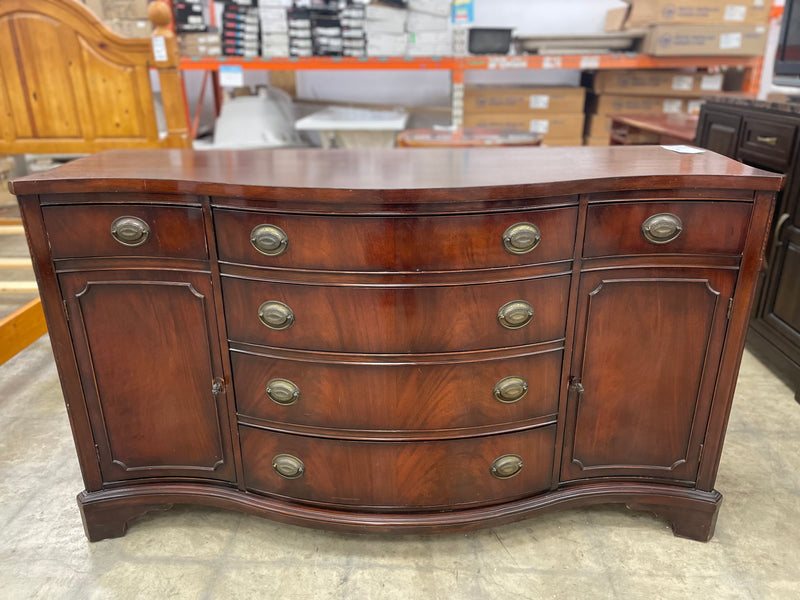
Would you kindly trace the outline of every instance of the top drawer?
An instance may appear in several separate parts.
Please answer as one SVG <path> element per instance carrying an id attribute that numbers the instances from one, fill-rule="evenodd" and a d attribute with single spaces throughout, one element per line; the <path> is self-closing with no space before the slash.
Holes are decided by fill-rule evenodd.
<path id="1" fill-rule="evenodd" d="M 160 257 L 192 259 L 207 259 L 207 250 L 202 212 L 201 208 L 189 207 L 125 204 L 72 206 L 70 205 L 44 206 L 42 211 L 53 259 L 101 256 L 106 257 Z"/>
<path id="2" fill-rule="evenodd" d="M 745 117 L 740 143 L 739 152 L 740 157 L 765 168 L 770 168 L 780 171 L 785 170 L 789 165 L 794 144 L 796 129 L 795 125 L 763 118 Z"/>
<path id="3" fill-rule="evenodd" d="M 678 201 L 674 202 L 632 202 L 590 205 L 587 216 L 584 249 L 584 257 L 596 257 L 631 254 L 710 254 L 739 255 L 743 251 L 752 204 L 745 202 L 715 202 Z"/>
<path id="4" fill-rule="evenodd" d="M 328 270 L 371 271 L 412 271 L 476 269 L 552 262 L 572 259 L 577 213 L 576 207 L 508 213 L 446 216 L 388 217 L 277 215 L 215 208 L 214 216 L 220 260 L 247 265 Z"/>

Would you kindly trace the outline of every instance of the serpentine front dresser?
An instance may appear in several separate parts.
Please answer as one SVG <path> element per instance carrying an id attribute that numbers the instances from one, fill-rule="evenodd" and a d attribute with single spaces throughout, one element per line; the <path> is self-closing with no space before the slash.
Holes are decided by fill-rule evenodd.
<path id="1" fill-rule="evenodd" d="M 422 149 L 383 151 L 111 151 L 15 181 L 85 485 L 78 498 L 89 540 L 124 535 L 128 521 L 148 511 L 186 502 L 233 508 L 291 523 L 357 532 L 452 532 L 508 522 L 542 511 L 596 503 L 622 503 L 666 517 L 678 535 L 704 540 L 711 538 L 721 497 L 714 485 L 766 231 L 781 177 L 708 152 L 689 156 L 659 147 L 462 150 Z"/>

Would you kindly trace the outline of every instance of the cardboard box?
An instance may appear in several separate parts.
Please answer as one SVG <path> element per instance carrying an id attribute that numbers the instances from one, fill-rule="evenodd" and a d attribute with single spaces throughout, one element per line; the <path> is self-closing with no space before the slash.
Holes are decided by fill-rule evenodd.
<path id="1" fill-rule="evenodd" d="M 617 114 L 655 114 L 684 113 L 689 112 L 689 105 L 694 99 L 654 96 L 598 95 L 591 94 L 587 102 L 587 114 L 598 114 L 602 115 Z"/>
<path id="2" fill-rule="evenodd" d="M 147 20 L 147 8 L 150 0 L 85 0 L 85 3 L 100 19 L 105 21 L 113 19 L 134 20 Z"/>
<path id="3" fill-rule="evenodd" d="M 120 19 L 112 19 L 104 21 L 104 24 L 121 37 L 132 38 L 145 38 L 150 37 L 153 29 L 152 23 L 146 19 L 142 20 Z"/>
<path id="4" fill-rule="evenodd" d="M 696 97 L 713 92 L 718 92 L 723 90 L 724 78 L 722 74 L 690 73 L 674 70 L 609 70 L 597 72 L 584 78 L 584 83 L 591 88 L 598 94 L 641 95 L 669 97 Z"/>
<path id="5" fill-rule="evenodd" d="M 611 9 L 607 11 L 604 27 L 604 32 L 614 32 L 623 31 L 626 25 L 630 9 L 629 5 L 617 8 Z"/>
<path id="6" fill-rule="evenodd" d="M 464 113 L 472 113 L 481 112 L 485 113 L 546 114 L 557 114 L 578 113 L 583 111 L 585 99 L 585 89 L 581 87 L 485 87 L 466 87 L 464 97 Z"/>
<path id="7" fill-rule="evenodd" d="M 763 54 L 767 35 L 767 28 L 763 25 L 743 25 L 739 26 L 721 25 L 656 25 L 648 30 L 643 43 L 643 52 L 655 56 L 757 56 Z"/>
<path id="8" fill-rule="evenodd" d="M 624 0 L 632 5 L 624 26 L 627 29 L 642 28 L 657 24 L 695 24 L 764 25 L 768 23 L 772 3 L 762 0 Z"/>
<path id="9" fill-rule="evenodd" d="M 464 115 L 464 127 L 471 127 L 501 129 L 530 132 L 542 134 L 544 142 L 561 139 L 574 139 L 582 137 L 585 114 L 581 113 L 539 115 L 504 113 L 477 113 Z"/>
<path id="10" fill-rule="evenodd" d="M 583 146 L 607 146 L 611 145 L 610 140 L 610 136 L 594 137 L 587 137 L 589 136 L 583 138 Z"/>
<path id="11" fill-rule="evenodd" d="M 586 125 L 584 133 L 585 137 L 590 138 L 604 138 L 609 139 L 611 126 L 611 118 L 605 115 L 587 115 Z"/>

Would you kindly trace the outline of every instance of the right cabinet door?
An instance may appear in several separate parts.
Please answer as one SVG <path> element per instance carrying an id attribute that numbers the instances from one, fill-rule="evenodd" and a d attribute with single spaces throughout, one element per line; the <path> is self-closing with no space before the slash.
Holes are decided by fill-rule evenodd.
<path id="1" fill-rule="evenodd" d="M 577 325 L 568 399 L 567 423 L 561 481 L 598 477 L 651 477 L 688 482 L 695 479 L 727 323 L 728 306 L 736 280 L 736 271 L 682 268 L 678 269 L 624 269 L 583 273 L 581 281 Z"/>

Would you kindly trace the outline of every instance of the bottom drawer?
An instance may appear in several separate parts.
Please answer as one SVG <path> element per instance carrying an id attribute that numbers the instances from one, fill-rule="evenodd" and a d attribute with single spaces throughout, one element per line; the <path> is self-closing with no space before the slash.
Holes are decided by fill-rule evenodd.
<path id="1" fill-rule="evenodd" d="M 550 485 L 554 453 L 555 425 L 514 433 L 466 439 L 391 442 L 347 441 L 275 433 L 242 425 L 240 431 L 245 482 L 249 491 L 322 504 L 390 510 L 405 509 L 418 510 L 481 505 L 521 498 L 547 489 Z M 515 474 L 519 459 L 523 465 Z M 498 472 L 492 473 L 493 465 Z M 286 476 L 279 474 L 281 468 Z"/>

